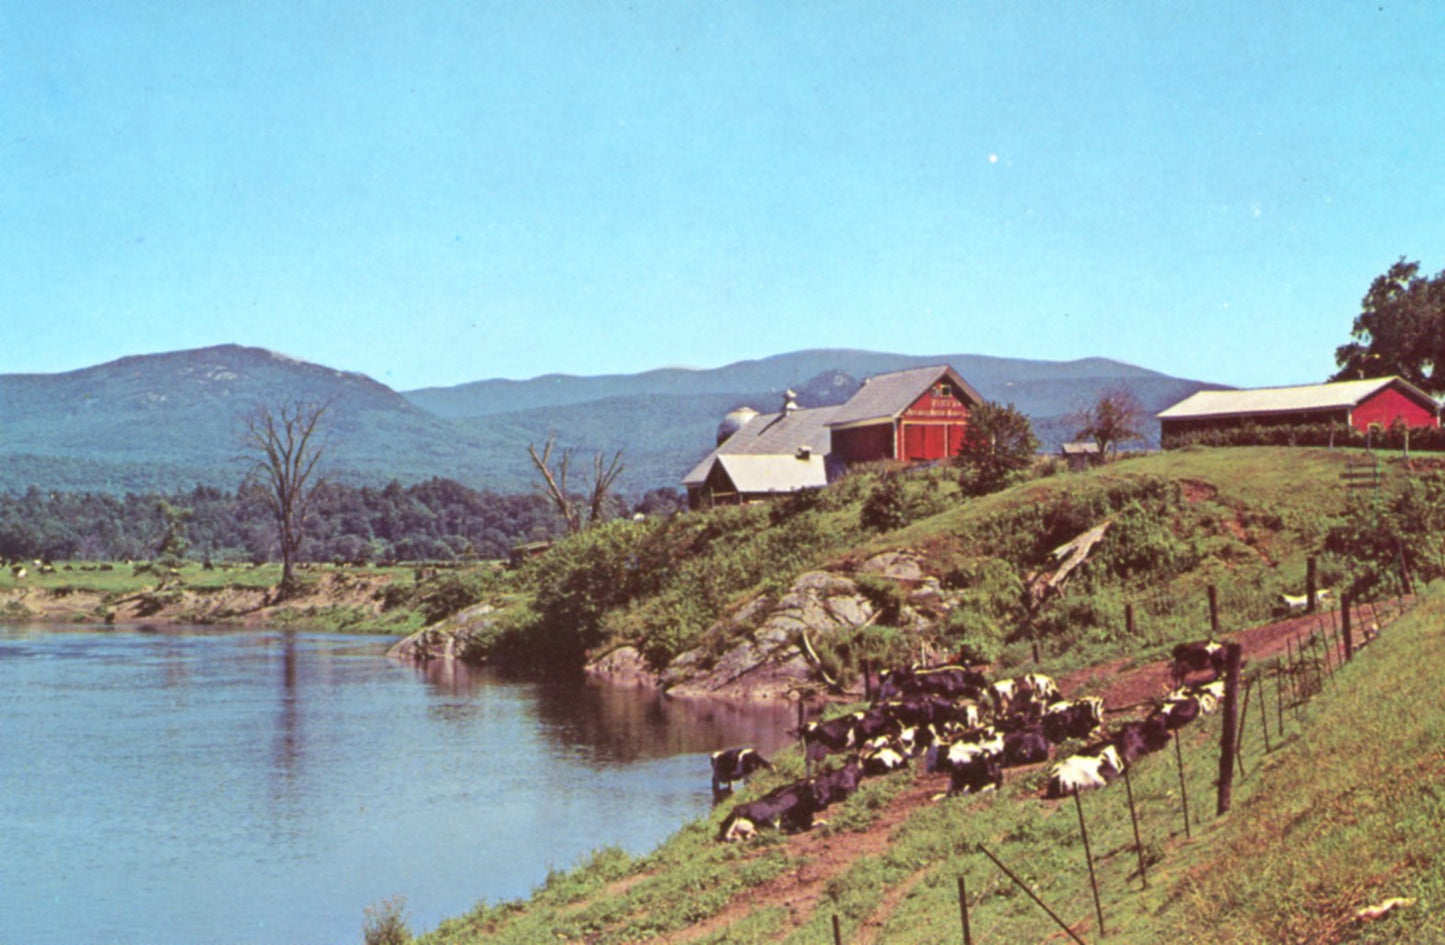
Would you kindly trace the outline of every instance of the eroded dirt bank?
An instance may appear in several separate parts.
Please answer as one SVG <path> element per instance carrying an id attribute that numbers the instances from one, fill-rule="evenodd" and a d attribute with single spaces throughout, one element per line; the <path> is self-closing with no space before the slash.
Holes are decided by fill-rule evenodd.
<path id="1" fill-rule="evenodd" d="M 366 616 L 381 616 L 386 588 L 393 582 L 390 575 L 361 576 L 340 572 L 325 574 L 293 596 L 281 601 L 275 588 L 234 583 L 216 586 L 196 586 L 184 583 L 162 583 L 135 590 L 119 592 L 64 586 L 20 585 L 0 589 L 0 619 L 15 622 L 73 623 L 102 625 L 144 623 L 156 625 L 209 624 L 252 626 L 279 624 L 302 626 L 311 618 L 319 625 L 328 625 L 325 616 L 344 608 L 364 625 Z"/>

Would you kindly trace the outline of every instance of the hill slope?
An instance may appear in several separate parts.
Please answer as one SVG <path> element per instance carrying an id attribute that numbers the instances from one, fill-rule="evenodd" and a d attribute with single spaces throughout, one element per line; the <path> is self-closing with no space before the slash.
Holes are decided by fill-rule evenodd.
<path id="1" fill-rule="evenodd" d="M 257 405 L 295 397 L 331 403 L 329 464 L 338 477 L 355 483 L 413 482 L 439 475 L 496 492 L 528 491 L 536 478 L 525 448 L 555 435 L 559 445 L 583 456 L 622 449 L 626 468 L 618 485 L 632 495 L 656 487 L 675 488 L 682 475 L 713 446 L 716 425 L 726 411 L 742 403 L 770 411 L 784 388 L 799 389 L 805 406 L 843 401 L 866 375 L 926 363 L 953 362 L 989 398 L 1011 400 L 1034 417 L 1048 448 L 1071 433 L 1056 415 L 1088 402 L 1099 388 L 1122 383 L 1132 387 L 1149 410 L 1157 410 L 1207 385 L 1101 359 L 1059 363 L 960 355 L 912 356 L 853 351 L 806 351 L 704 371 L 669 369 L 635 375 L 582 378 L 553 375 L 525 381 L 483 381 L 455 388 L 414 391 L 404 396 L 363 375 L 299 361 L 263 349 L 223 346 L 130 358 L 55 375 L 1 375 L 0 489 L 151 491 L 207 485 L 234 489 L 246 466 L 237 456 L 241 417 Z"/>
<path id="2" fill-rule="evenodd" d="M 1225 634 L 1244 645 L 1254 692 L 1241 717 L 1243 756 L 1230 816 L 1215 818 L 1213 783 L 1218 774 L 1219 716 L 1208 717 L 1180 731 L 1180 767 L 1172 750 L 1148 755 L 1131 768 L 1130 780 L 1082 799 L 1111 941 L 1340 941 L 1351 937 L 1354 910 L 1394 894 L 1419 900 L 1371 929 L 1368 941 L 1439 941 L 1445 870 L 1434 825 L 1445 814 L 1436 785 L 1445 769 L 1439 738 L 1445 706 L 1398 682 L 1445 658 L 1445 599 L 1435 595 L 1420 614 L 1392 623 L 1394 602 L 1382 602 L 1355 617 L 1385 624 L 1384 634 L 1343 671 L 1312 644 L 1308 664 L 1297 661 L 1297 639 L 1332 625 L 1323 615 L 1256 627 L 1284 589 L 1296 589 L 1333 516 L 1345 510 L 1341 453 L 1255 449 L 1183 452 L 1133 461 L 1089 474 L 1038 481 L 918 518 L 902 530 L 848 536 L 842 546 L 815 548 L 817 537 L 857 516 L 859 495 L 778 516 L 733 522 L 720 517 L 696 523 L 694 540 L 720 539 L 725 555 L 711 562 L 712 576 L 801 532 L 809 539 L 776 551 L 782 581 L 755 570 L 764 601 L 778 599 L 802 569 L 854 575 L 878 552 L 906 549 L 960 596 L 954 606 L 967 617 L 982 615 L 994 586 L 1016 595 L 1003 569 L 1047 558 L 1057 538 L 1109 514 L 1116 522 L 1047 625 L 1042 669 L 1058 677 L 1067 695 L 1103 697 L 1111 726 L 1143 712 L 1168 683 L 1161 656 L 1173 642 L 1206 626 L 1205 585 L 1219 587 Z M 867 779 L 854 797 L 827 810 L 826 825 L 789 838 L 770 831 L 753 843 L 730 845 L 715 841 L 731 800 L 645 858 L 603 849 L 572 873 L 553 873 L 527 902 L 484 905 L 429 934 L 427 943 L 536 942 L 797 943 L 827 941 L 836 916 L 845 941 L 919 945 L 958 939 L 957 877 L 967 878 L 974 935 L 989 941 L 1041 941 L 1063 936 L 981 852 L 987 846 L 1091 942 L 1099 936 L 1074 803 L 1041 798 L 1046 769 L 1034 765 L 1009 772 L 1002 793 L 934 800 L 947 778 L 914 770 Z M 746 800 L 803 775 L 800 757 L 786 752 L 736 800 Z M 820 648 L 888 643 L 898 632 L 869 620 L 851 640 L 812 640 Z M 1026 635 L 991 669 L 996 678 L 1030 670 Z M 1142 888 L 1126 796 L 1136 801 L 1149 882 Z M 763 636 L 750 595 L 723 592 L 748 617 L 739 628 Z M 621 603 L 613 632 L 639 628 L 639 599 Z M 923 581 L 893 600 L 909 605 L 940 592 Z M 967 643 L 986 628 L 948 619 L 943 626 Z M 1137 636 L 1127 637 L 1118 607 L 1137 605 Z M 1192 839 L 1185 839 L 1180 781 L 1188 785 Z M 1332 582 L 1350 569 L 1336 559 L 1322 568 Z M 918 495 L 935 490 L 920 476 Z"/>

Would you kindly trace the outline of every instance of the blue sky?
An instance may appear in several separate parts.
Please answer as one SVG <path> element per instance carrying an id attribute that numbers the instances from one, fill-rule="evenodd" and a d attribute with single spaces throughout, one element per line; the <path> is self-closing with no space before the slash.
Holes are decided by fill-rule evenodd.
<path id="1" fill-rule="evenodd" d="M 1402 255 L 1438 272 L 1445 217 L 1444 5 L 1388 3 L 518 2 L 0 2 L 0 296 L 10 329 L 0 372 L 58 372 L 130 355 L 238 341 L 372 376 L 398 389 L 546 373 L 624 373 L 671 365 L 708 367 L 812 346 L 1059 359 L 1101 355 L 1188 377 L 1252 387 L 1324 380 L 1371 280 Z"/>

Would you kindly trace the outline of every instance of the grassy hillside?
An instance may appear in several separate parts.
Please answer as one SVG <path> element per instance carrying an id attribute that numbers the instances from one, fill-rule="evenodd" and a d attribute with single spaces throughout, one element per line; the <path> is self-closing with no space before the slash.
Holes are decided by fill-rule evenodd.
<path id="1" fill-rule="evenodd" d="M 1281 659 L 1261 653 L 1248 667 L 1272 731 L 1267 752 L 1258 698 L 1242 717 L 1243 774 L 1235 780 L 1233 812 L 1214 816 L 1220 719 L 1214 715 L 1181 731 L 1182 775 L 1170 750 L 1143 758 L 1130 773 L 1149 881 L 1140 877 L 1124 783 L 1082 798 L 1109 942 L 1445 942 L 1445 862 L 1440 855 L 1445 703 L 1432 695 L 1445 647 L 1445 588 L 1433 586 L 1422 602 L 1337 673 L 1320 672 L 1319 692 L 1300 683 L 1300 701 L 1273 671 Z M 831 941 L 835 918 L 844 942 L 910 945 L 959 940 L 958 878 L 966 880 L 976 941 L 1062 941 L 1066 937 L 981 851 L 986 848 L 1016 871 L 1089 942 L 1100 938 L 1074 802 L 1041 800 L 1042 767 L 1011 774 L 1001 794 L 930 801 L 946 779 L 909 772 L 874 779 L 809 834 L 725 846 L 712 839 L 730 804 L 687 826 L 654 853 L 636 859 L 616 849 L 599 850 L 574 870 L 552 874 L 527 902 L 484 903 L 426 935 L 427 943 L 581 942 L 808 943 Z M 1319 551 L 1346 511 L 1339 453 L 1261 449 L 1188 452 L 1144 459 L 1087 474 L 1036 481 L 981 500 L 965 501 L 928 475 L 908 484 L 922 514 L 903 528 L 879 534 L 849 523 L 863 499 L 855 495 L 780 516 L 780 526 L 811 514 L 813 536 L 836 524 L 848 537 L 793 550 L 796 565 L 845 565 L 877 549 L 920 548 L 932 566 L 976 573 L 980 559 L 1027 566 L 1067 527 L 1106 511 L 1127 527 L 1070 594 L 1090 602 L 1052 627 L 1049 669 L 1092 691 L 1115 692 L 1126 675 L 1158 670 L 1141 664 L 1171 640 L 1205 633 L 1204 583 L 1221 586 L 1227 633 L 1267 618 L 1277 590 L 1302 586 L 1305 554 Z M 1151 617 L 1131 641 L 1110 621 L 1088 624 L 1116 601 L 1156 602 L 1181 599 L 1175 610 L 1141 608 Z M 748 785 L 742 800 L 801 775 L 799 757 L 785 753 L 773 774 Z M 1356 921 L 1355 911 L 1394 895 L 1416 900 L 1374 923 Z M 719 530 L 732 558 L 749 556 L 739 530 Z M 1335 578 L 1354 572 L 1356 563 L 1339 556 L 1328 563 Z M 1192 837 L 1185 838 L 1180 777 L 1188 792 Z M 1079 673 L 1110 654 L 1131 658 Z M 971 600 L 990 596 L 984 580 Z"/>
<path id="2" fill-rule="evenodd" d="M 699 644 L 718 650 L 747 627 L 714 627 L 715 622 L 750 601 L 778 599 L 805 570 L 823 568 L 857 577 L 860 564 L 879 552 L 907 550 L 939 584 L 941 593 L 922 631 L 904 635 L 885 631 L 907 624 L 884 617 L 852 637 L 821 641 L 822 655 L 842 678 L 855 678 L 861 659 L 905 659 L 925 643 L 941 652 L 967 645 L 1010 666 L 1029 657 L 1035 644 L 1056 667 L 1117 656 L 1157 655 L 1171 641 L 1198 635 L 1209 626 L 1207 588 L 1216 587 L 1220 610 L 1230 621 L 1264 621 L 1279 607 L 1281 593 L 1303 593 L 1307 557 L 1319 556 L 1321 586 L 1339 587 L 1351 565 L 1325 550 L 1325 539 L 1346 514 L 1342 451 L 1261 448 L 1187 451 L 1147 456 L 1084 473 L 1056 473 L 979 499 L 962 495 L 953 470 L 861 471 L 827 490 L 776 503 L 638 523 L 618 522 L 561 543 L 526 574 L 536 607 L 515 617 L 503 642 L 543 641 L 553 656 L 619 643 L 635 643 L 657 667 Z M 1071 576 L 1065 593 L 1026 607 L 1024 587 L 1034 573 L 1055 568 L 1054 549 L 1106 521 L 1112 524 L 1086 563 Z M 865 575 L 859 579 L 896 616 L 900 591 Z"/>

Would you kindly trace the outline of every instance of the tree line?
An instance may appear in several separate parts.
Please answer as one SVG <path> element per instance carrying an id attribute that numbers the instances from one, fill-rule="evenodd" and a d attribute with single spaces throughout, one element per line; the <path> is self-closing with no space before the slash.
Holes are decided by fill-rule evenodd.
<path id="1" fill-rule="evenodd" d="M 249 478 L 233 493 L 200 484 L 189 491 L 117 495 L 92 492 L 52 492 L 33 486 L 23 493 L 0 494 L 0 557 L 60 560 L 150 560 L 175 544 L 177 525 L 183 530 L 187 556 L 195 560 L 234 561 L 280 560 L 280 549 L 273 508 L 274 497 L 260 480 Z M 505 558 L 514 544 L 555 537 L 564 526 L 543 495 L 508 495 L 476 490 L 449 479 L 436 478 L 407 487 L 395 481 L 380 487 L 320 483 L 311 499 L 299 561 L 459 560 Z"/>

